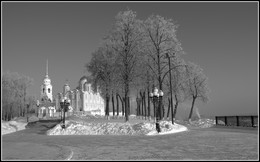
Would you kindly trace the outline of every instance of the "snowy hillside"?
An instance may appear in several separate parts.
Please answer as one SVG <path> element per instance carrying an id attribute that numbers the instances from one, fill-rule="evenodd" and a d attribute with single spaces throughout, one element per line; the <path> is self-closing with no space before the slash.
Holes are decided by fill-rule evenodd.
<path id="1" fill-rule="evenodd" d="M 128 122 L 124 123 L 114 122 L 86 122 L 71 120 L 65 121 L 66 129 L 62 129 L 60 124 L 59 124 L 52 129 L 47 132 L 48 135 L 152 135 L 157 134 L 155 127 L 155 123 L 151 122 L 143 122 L 135 124 L 132 124 Z M 172 125 L 171 122 L 167 121 L 161 121 L 160 124 L 161 129 L 161 133 L 159 134 L 165 134 L 168 132 L 174 133 L 188 130 L 186 127 L 178 124 Z"/>
<path id="2" fill-rule="evenodd" d="M 14 121 L 10 121 L 8 122 L 2 121 L 1 128 L 2 135 L 15 132 L 16 131 L 22 130 L 26 128 L 24 127 L 28 124 L 27 123 Z"/>
<path id="3" fill-rule="evenodd" d="M 2 135 L 15 132 L 15 131 L 19 131 L 27 128 L 24 127 L 27 125 L 27 117 L 15 117 L 13 120 L 9 121 L 3 121 L 2 119 L 1 128 Z M 29 119 L 30 122 L 40 120 L 35 116 L 30 116 Z"/>
<path id="4" fill-rule="evenodd" d="M 190 122 L 181 120 L 177 120 L 176 123 L 178 123 L 184 125 L 188 127 L 203 128 L 207 128 L 211 127 L 215 125 L 215 120 L 211 119 L 197 119 L 199 120 L 194 120 Z"/>

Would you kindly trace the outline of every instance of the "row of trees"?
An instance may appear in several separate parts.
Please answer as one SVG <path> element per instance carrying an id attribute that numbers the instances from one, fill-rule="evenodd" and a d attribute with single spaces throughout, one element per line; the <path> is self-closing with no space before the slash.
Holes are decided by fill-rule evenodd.
<path id="1" fill-rule="evenodd" d="M 97 50 L 92 53 L 92 59 L 86 66 L 87 70 L 91 73 L 92 83 L 94 90 L 100 89 L 104 98 L 106 99 L 106 115 L 109 116 L 109 104 L 110 98 L 112 95 L 113 109 L 114 113 L 114 95 L 120 98 L 126 121 L 129 121 L 130 105 L 130 94 L 137 93 L 137 99 L 140 93 L 141 102 L 137 100 L 137 115 L 143 115 L 147 113 L 149 118 L 151 109 L 149 94 L 156 86 L 165 93 L 164 98 L 168 98 L 169 103 L 168 107 L 172 109 L 172 115 L 174 119 L 177 111 L 178 104 L 187 100 L 192 100 L 191 112 L 189 118 L 191 117 L 196 98 L 201 98 L 204 102 L 208 101 L 208 94 L 209 90 L 207 84 L 207 78 L 203 73 L 201 68 L 193 63 L 187 63 L 180 57 L 184 53 L 179 42 L 176 35 L 177 25 L 173 20 L 164 18 L 158 15 L 152 15 L 144 21 L 136 18 L 136 11 L 128 10 L 123 12 L 119 12 L 115 19 L 115 23 L 112 28 L 104 38 L 102 44 Z M 167 100 L 163 100 L 161 106 L 161 110 L 163 110 L 163 105 L 167 104 Z M 140 102 L 143 106 L 145 111 L 140 112 Z M 175 108 L 173 112 L 173 99 L 175 102 Z M 118 102 L 117 109 L 118 111 Z"/>
<path id="2" fill-rule="evenodd" d="M 8 120 L 8 121 L 15 117 L 25 116 L 25 114 L 34 111 L 33 107 L 36 103 L 35 102 L 35 98 L 31 96 L 28 96 L 27 91 L 28 87 L 33 84 L 33 79 L 27 76 L 16 73 L 6 72 L 5 71 L 2 75 L 2 120 Z"/>

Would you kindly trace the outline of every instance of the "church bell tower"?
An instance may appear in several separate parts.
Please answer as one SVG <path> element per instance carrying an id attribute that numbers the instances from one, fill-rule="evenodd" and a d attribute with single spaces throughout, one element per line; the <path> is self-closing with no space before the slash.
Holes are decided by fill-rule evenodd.
<path id="1" fill-rule="evenodd" d="M 51 80 L 50 79 L 48 75 L 48 61 L 47 59 L 46 68 L 46 73 L 45 77 L 43 81 L 43 84 L 41 86 L 41 99 L 42 103 L 45 99 L 47 99 L 51 102 L 53 101 L 52 90 Z"/>

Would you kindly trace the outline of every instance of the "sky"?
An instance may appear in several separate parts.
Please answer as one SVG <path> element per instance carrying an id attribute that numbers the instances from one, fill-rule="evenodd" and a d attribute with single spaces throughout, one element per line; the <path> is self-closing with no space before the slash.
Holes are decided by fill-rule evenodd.
<path id="1" fill-rule="evenodd" d="M 112 27 L 118 12 L 126 10 L 128 8 L 136 12 L 138 19 L 144 20 L 152 14 L 161 16 L 173 19 L 179 26 L 177 30 L 177 37 L 182 44 L 182 47 L 186 54 L 182 57 L 186 62 L 190 61 L 200 65 L 207 77 L 211 91 L 210 96 L 210 102 L 206 104 L 200 102 L 196 102 L 201 114 L 214 116 L 219 115 L 254 115 L 258 114 L 258 96 L 259 98 L 258 83 L 259 80 L 258 73 L 259 66 L 258 61 L 258 42 L 259 27 L 258 19 L 259 11 L 257 2 L 47 2 L 2 2 L 2 20 L 1 24 L 2 34 L 1 68 L 2 72 L 17 72 L 33 78 L 34 83 L 28 90 L 28 94 L 33 95 L 39 98 L 40 94 L 40 87 L 46 74 L 46 60 L 48 59 L 48 72 L 53 88 L 53 96 L 62 91 L 62 86 L 68 81 L 72 89 L 77 87 L 79 79 L 84 75 L 90 75 L 84 66 L 91 60 L 91 53 L 99 47 L 102 39 Z"/>

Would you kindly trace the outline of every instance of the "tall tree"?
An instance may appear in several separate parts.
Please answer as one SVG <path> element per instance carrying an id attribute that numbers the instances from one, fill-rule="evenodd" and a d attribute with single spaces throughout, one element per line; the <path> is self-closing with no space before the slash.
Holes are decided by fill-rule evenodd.
<path id="1" fill-rule="evenodd" d="M 204 73 L 203 74 L 203 69 L 199 66 L 193 63 L 189 62 L 186 68 L 186 73 L 187 81 L 185 82 L 186 92 L 187 97 L 192 100 L 191 108 L 188 119 L 191 121 L 192 114 L 196 99 L 199 99 L 203 102 L 208 102 L 209 100 L 209 94 L 210 90 L 208 86 L 208 79 Z"/>
<path id="2" fill-rule="evenodd" d="M 174 96 L 175 105 L 174 112 L 172 112 L 172 120 L 174 121 L 176 116 L 177 110 L 179 103 L 184 102 L 186 98 L 185 93 L 185 87 L 184 83 L 186 78 L 185 75 L 185 70 L 186 64 L 183 59 L 176 57 L 173 58 L 171 63 L 173 68 L 174 67 L 176 67 L 172 70 L 171 71 L 169 77 L 171 76 L 173 78 L 166 78 L 172 83 L 167 82 L 168 84 L 168 85 L 167 85 L 172 92 Z M 169 85 L 169 84 L 171 84 L 171 86 Z M 171 88 L 173 89 L 170 89 Z"/>
<path id="3" fill-rule="evenodd" d="M 116 21 L 114 26 L 106 39 L 111 43 L 112 44 L 110 44 L 117 54 L 119 63 L 117 67 L 120 69 L 119 73 L 121 80 L 122 78 L 122 83 L 124 87 L 125 109 L 125 116 L 127 122 L 129 119 L 130 108 L 129 105 L 130 103 L 126 102 L 129 100 L 130 88 L 131 84 L 136 76 L 135 74 L 137 69 L 136 70 L 136 65 L 138 61 L 138 51 L 142 37 L 141 25 L 141 21 L 136 19 L 136 13 L 131 10 L 128 10 L 123 12 L 119 12 L 116 17 Z"/>
<path id="4" fill-rule="evenodd" d="M 151 70 L 156 77 L 157 81 L 157 85 L 159 86 L 159 90 L 163 90 L 163 82 L 166 75 L 169 71 L 166 67 L 168 66 L 167 61 L 165 56 L 167 52 L 170 55 L 175 55 L 180 54 L 181 49 L 181 45 L 177 38 L 176 33 L 177 25 L 170 19 L 166 19 L 160 16 L 151 15 L 144 23 L 145 35 L 145 44 L 147 52 L 147 54 L 151 59 L 152 62 L 149 66 Z M 161 105 L 159 105 L 159 107 L 160 113 L 162 110 Z M 160 119 L 162 119 L 162 116 L 160 116 Z"/>
<path id="5" fill-rule="evenodd" d="M 115 57 L 114 54 L 108 46 L 105 46 L 101 47 L 96 51 L 92 53 L 92 58 L 90 62 L 85 66 L 91 74 L 93 90 L 96 91 L 98 86 L 100 88 L 101 92 L 101 96 L 102 96 L 107 99 L 106 100 L 105 99 L 106 103 L 105 113 L 107 118 L 109 119 L 109 108 L 110 94 L 111 92 L 114 73 L 114 67 L 115 69 L 114 61 Z"/>

